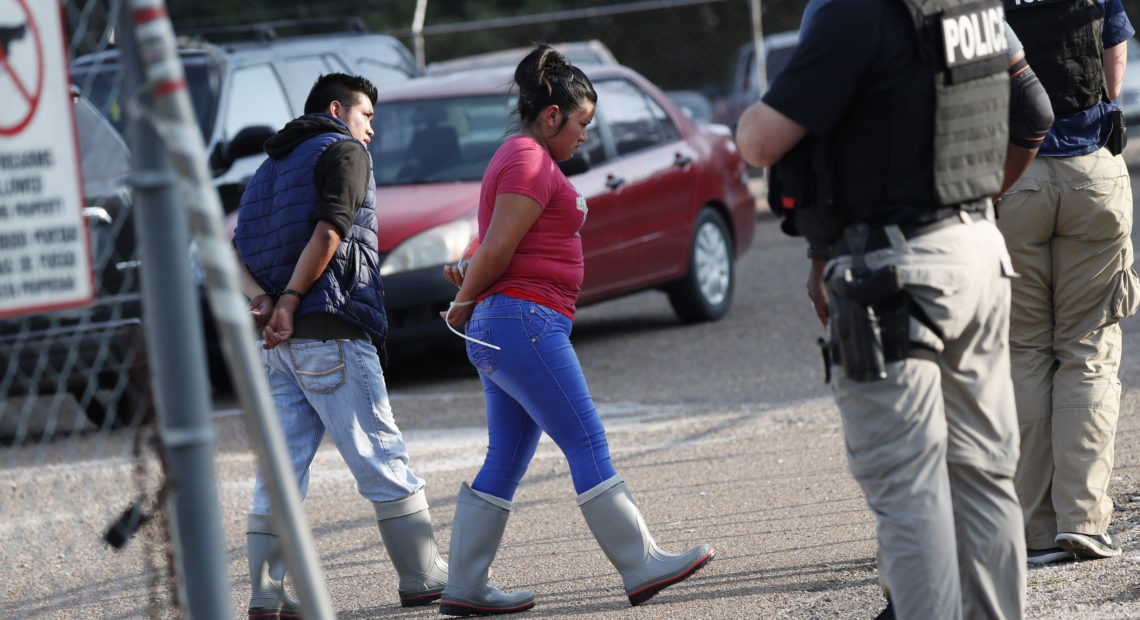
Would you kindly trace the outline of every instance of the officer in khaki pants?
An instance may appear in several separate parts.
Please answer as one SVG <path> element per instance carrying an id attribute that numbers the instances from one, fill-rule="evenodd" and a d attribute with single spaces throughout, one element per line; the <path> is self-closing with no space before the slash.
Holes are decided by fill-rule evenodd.
<path id="1" fill-rule="evenodd" d="M 1127 42 L 1135 32 L 1118 0 L 1022 3 L 1006 0 L 1006 18 L 1023 42 L 1028 60 L 1049 93 L 1056 119 L 1033 164 L 998 203 L 999 223 L 1019 278 L 1012 280 L 1010 347 L 1021 439 L 1021 454 L 1015 481 L 1024 516 L 1029 563 L 1045 564 L 1079 557 L 1089 559 L 1116 557 L 1122 550 L 1108 530 L 1114 506 L 1107 490 L 1113 464 L 1114 440 L 1121 396 L 1118 376 L 1122 341 L 1119 320 L 1135 313 L 1138 296 L 1131 238 L 1133 201 L 1128 171 L 1120 155 L 1124 134 L 1120 111 L 1109 100 L 1119 95 L 1124 75 Z"/>

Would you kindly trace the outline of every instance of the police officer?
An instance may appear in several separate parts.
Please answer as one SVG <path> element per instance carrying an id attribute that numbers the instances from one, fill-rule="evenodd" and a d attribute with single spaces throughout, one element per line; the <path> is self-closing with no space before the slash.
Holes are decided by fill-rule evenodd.
<path id="1" fill-rule="evenodd" d="M 1031 167 L 1000 201 L 998 224 L 1020 277 L 1012 282 L 1010 349 L 1021 438 L 1021 455 L 1015 481 L 1022 507 L 1029 563 L 1044 564 L 1080 557 L 1090 559 L 1119 556 L 1119 544 L 1108 532 L 1114 506 L 1107 489 L 1113 462 L 1113 447 L 1121 396 L 1118 375 L 1123 344 L 1119 320 L 1134 313 L 1140 296 L 1134 271 L 1131 232 L 1133 205 L 1129 173 L 1120 154 L 1125 134 L 1120 111 L 1108 101 L 1119 95 L 1127 59 L 1126 44 L 1135 32 L 1118 0 L 1006 1 L 1006 17 L 1025 45 L 1027 57 L 1047 89 L 1057 118 Z"/>
<path id="2" fill-rule="evenodd" d="M 1011 268 L 989 199 L 1002 190 L 1009 133 L 1011 66 L 1000 3 L 953 0 L 821 0 L 801 29 L 800 45 L 762 100 L 746 110 L 738 125 L 737 142 L 750 165 L 765 166 L 789 158 L 810 169 L 807 183 L 791 181 L 791 229 L 809 239 L 813 261 L 809 292 L 826 282 L 828 295 L 814 294 L 821 320 L 830 328 L 825 350 L 835 364 L 833 388 L 844 423 L 849 466 L 876 517 L 882 581 L 889 587 L 896 614 L 902 618 L 1021 617 L 1024 610 L 1025 550 L 1013 477 L 1019 451 L 1006 339 Z M 1030 123 L 1041 136 L 1050 122 L 1038 88 L 1036 96 L 1018 96 L 1019 108 L 1037 110 Z"/>

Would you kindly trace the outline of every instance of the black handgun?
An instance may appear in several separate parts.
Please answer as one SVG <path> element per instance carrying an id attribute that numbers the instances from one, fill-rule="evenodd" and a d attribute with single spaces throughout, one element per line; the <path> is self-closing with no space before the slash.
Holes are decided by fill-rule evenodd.
<path id="1" fill-rule="evenodd" d="M 23 38 L 26 32 L 26 24 L 14 26 L 0 26 L 0 46 L 2 49 L 3 57 L 8 57 L 10 46 L 12 42 Z"/>

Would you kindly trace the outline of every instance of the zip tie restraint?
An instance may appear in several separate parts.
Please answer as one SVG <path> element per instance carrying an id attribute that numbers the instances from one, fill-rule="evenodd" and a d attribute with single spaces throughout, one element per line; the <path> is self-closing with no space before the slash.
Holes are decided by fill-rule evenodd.
<path id="1" fill-rule="evenodd" d="M 450 302 L 449 306 L 444 318 L 446 325 L 450 331 L 464 339 L 496 350 L 501 350 L 501 347 L 473 338 L 466 335 L 456 330 L 447 319 L 450 315 L 451 310 L 456 307 L 473 305 L 475 303 L 474 299 L 469 301 L 461 302 L 454 301 Z"/>

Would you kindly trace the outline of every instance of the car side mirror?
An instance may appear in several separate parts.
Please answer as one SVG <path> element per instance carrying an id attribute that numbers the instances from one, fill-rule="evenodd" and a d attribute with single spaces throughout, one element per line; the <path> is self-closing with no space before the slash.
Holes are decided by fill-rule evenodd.
<path id="1" fill-rule="evenodd" d="M 229 164 L 241 158 L 264 153 L 264 143 L 277 132 L 272 126 L 263 125 L 246 127 L 239 131 L 228 144 L 225 149 L 225 156 Z"/>
<path id="2" fill-rule="evenodd" d="M 579 150 L 569 159 L 558 162 L 558 165 L 564 174 L 568 177 L 583 173 L 589 170 L 591 166 L 589 155 L 583 151 Z"/>

